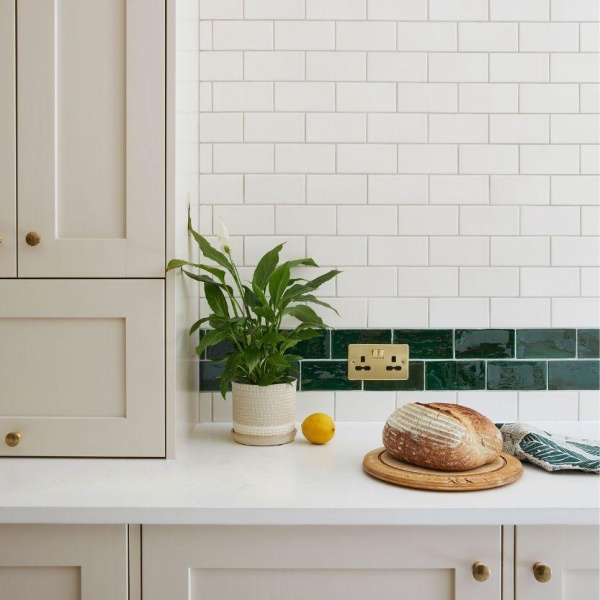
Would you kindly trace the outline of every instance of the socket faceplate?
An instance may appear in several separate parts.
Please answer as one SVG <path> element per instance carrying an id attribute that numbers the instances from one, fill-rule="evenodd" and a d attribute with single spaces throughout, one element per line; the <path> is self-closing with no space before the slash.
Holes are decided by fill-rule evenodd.
<path id="1" fill-rule="evenodd" d="M 405 344 L 348 344 L 348 380 L 407 380 L 409 376 L 409 346 Z"/>

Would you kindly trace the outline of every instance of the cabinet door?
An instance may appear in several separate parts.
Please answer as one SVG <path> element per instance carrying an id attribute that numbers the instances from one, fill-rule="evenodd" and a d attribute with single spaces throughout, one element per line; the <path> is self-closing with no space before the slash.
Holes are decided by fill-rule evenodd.
<path id="1" fill-rule="evenodd" d="M 596 526 L 518 526 L 516 530 L 516 600 L 595 600 L 600 598 L 600 574 L 599 570 L 600 554 L 600 529 Z M 549 567 L 551 571 L 551 579 L 543 583 L 536 580 L 533 569 L 534 564 L 539 562 Z"/>
<path id="2" fill-rule="evenodd" d="M 143 580 L 144 600 L 239 600 L 330 600 L 336 598 L 347 600 L 370 600 L 389 597 L 410 600 L 501 600 L 500 527 L 358 527 L 312 526 L 292 527 L 144 526 L 143 531 Z M 479 583 L 472 577 L 472 564 L 479 560 L 490 567 L 491 575 L 487 582 Z"/>
<path id="3" fill-rule="evenodd" d="M 82 600 L 127 600 L 127 547 L 126 526 L 106 525 L 96 526 L 30 525 L 1 525 L 0 530 L 0 596 L 5 599 Z"/>
<path id="4" fill-rule="evenodd" d="M 165 418 L 163 280 L 0 280 L 0 380 L 2 387 L 0 398 L 0 456 L 164 456 Z M 5 435 L 17 431 L 22 437 L 17 446 L 9 447 L 5 442 Z"/>
<path id="5" fill-rule="evenodd" d="M 164 277 L 165 254 L 165 0 L 17 0 L 18 144 L 18 265 L 20 277 Z M 29 231 L 41 235 L 41 243 L 31 247 L 25 240 Z"/>
<path id="6" fill-rule="evenodd" d="M 15 277 L 17 262 L 16 255 L 16 151 L 15 62 L 15 5 L 14 0 L 0 0 L 0 277 Z"/>

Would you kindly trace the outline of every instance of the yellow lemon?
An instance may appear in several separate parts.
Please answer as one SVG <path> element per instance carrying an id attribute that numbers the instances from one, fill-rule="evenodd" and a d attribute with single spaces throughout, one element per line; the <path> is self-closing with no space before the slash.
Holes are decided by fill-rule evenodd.
<path id="1" fill-rule="evenodd" d="M 314 413 L 306 418 L 302 424 L 302 433 L 308 441 L 314 444 L 325 444 L 333 438 L 335 433 L 335 425 L 333 420 L 327 415 L 323 413 Z"/>

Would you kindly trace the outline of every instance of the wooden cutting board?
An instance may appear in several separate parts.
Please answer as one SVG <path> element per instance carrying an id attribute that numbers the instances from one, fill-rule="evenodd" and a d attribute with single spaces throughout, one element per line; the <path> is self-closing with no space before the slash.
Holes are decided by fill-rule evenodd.
<path id="1" fill-rule="evenodd" d="M 493 488 L 503 486 L 518 480 L 522 475 L 523 469 L 521 462 L 512 455 L 503 453 L 493 462 L 478 468 L 466 471 L 454 472 L 435 470 L 421 467 L 400 461 L 394 458 L 382 447 L 368 453 L 363 459 L 363 468 L 369 475 L 397 485 L 414 488 L 437 491 L 473 491 Z"/>

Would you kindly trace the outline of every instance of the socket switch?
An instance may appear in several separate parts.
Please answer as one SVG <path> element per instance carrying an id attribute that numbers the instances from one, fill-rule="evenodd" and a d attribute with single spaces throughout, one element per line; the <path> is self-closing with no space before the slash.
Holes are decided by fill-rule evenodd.
<path id="1" fill-rule="evenodd" d="M 348 380 L 407 380 L 409 376 L 409 346 L 405 344 L 348 344 Z"/>

